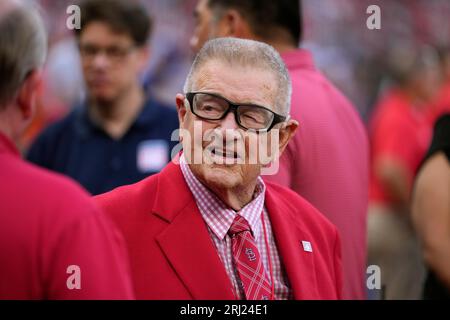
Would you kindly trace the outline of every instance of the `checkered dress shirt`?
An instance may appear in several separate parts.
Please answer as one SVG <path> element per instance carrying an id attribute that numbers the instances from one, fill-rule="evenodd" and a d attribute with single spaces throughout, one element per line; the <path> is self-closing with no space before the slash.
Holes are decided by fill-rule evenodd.
<path id="1" fill-rule="evenodd" d="M 186 182 L 195 199 L 201 214 L 208 227 L 209 233 L 219 256 L 232 283 L 234 292 L 238 299 L 242 299 L 246 296 L 240 283 L 237 271 L 233 264 L 233 258 L 231 242 L 228 232 L 237 212 L 230 208 L 226 205 L 197 179 L 190 169 L 183 155 L 180 156 L 180 166 Z M 265 185 L 262 179 L 258 178 L 257 186 L 253 200 L 240 210 L 239 214 L 249 222 L 258 249 L 263 260 L 263 264 L 270 282 L 274 281 L 274 295 L 276 300 L 283 300 L 292 299 L 292 292 L 280 260 L 267 210 L 264 206 L 265 196 Z M 270 270 L 262 220 L 263 218 L 266 228 L 273 274 L 273 279 L 270 279 Z"/>

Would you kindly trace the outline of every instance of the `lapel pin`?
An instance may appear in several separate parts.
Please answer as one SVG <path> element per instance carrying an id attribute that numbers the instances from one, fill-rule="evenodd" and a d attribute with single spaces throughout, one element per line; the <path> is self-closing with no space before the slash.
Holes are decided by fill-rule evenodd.
<path id="1" fill-rule="evenodd" d="M 310 242 L 308 241 L 302 241 L 302 245 L 305 252 L 312 252 L 313 250 L 312 251 L 312 246 Z"/>

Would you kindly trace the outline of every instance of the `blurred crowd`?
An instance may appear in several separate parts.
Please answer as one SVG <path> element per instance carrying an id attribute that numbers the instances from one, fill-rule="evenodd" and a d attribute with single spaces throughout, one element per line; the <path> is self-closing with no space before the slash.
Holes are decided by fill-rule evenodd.
<path id="1" fill-rule="evenodd" d="M 417 51 L 422 45 L 430 45 L 436 48 L 445 48 L 449 46 L 450 38 L 450 22 L 448 18 L 450 11 L 450 2 L 438 0 L 401 0 L 397 1 L 379 0 L 372 0 L 354 1 L 350 0 L 338 1 L 327 0 L 321 1 L 305 0 L 305 7 L 305 41 L 304 46 L 311 49 L 320 68 L 350 99 L 358 107 L 356 108 L 367 122 L 378 99 L 392 84 L 393 77 L 392 70 L 399 58 L 393 56 L 398 50 L 411 51 Z M 364 27 L 368 16 L 366 9 L 371 5 L 378 5 L 381 10 L 381 30 L 370 30 Z"/>
<path id="2" fill-rule="evenodd" d="M 304 0 L 304 12 L 305 34 L 302 46 L 312 51 L 317 65 L 354 104 L 364 120 L 368 122 L 377 102 L 384 93 L 395 84 L 397 68 L 396 63 L 403 58 L 398 55 L 410 51 L 417 51 L 421 46 L 428 45 L 435 49 L 440 58 L 445 59 L 445 53 L 450 45 L 450 2 L 443 0 L 401 0 L 397 1 L 381 0 L 365 0 L 361 1 L 349 0 L 336 1 L 330 0 Z M 173 97 L 180 90 L 193 58 L 189 45 L 194 23 L 192 14 L 196 1 L 192 0 L 146 0 L 141 2 L 148 8 L 154 19 L 154 31 L 151 38 L 151 56 L 146 73 L 142 76 L 145 86 L 158 99 L 165 104 L 174 105 Z M 66 8 L 76 0 L 31 0 L 38 2 L 42 6 L 50 34 L 50 52 L 46 70 L 47 80 L 44 90 L 41 112 L 35 124 L 29 131 L 24 141 L 24 148 L 46 123 L 52 122 L 67 113 L 68 109 L 82 99 L 84 90 L 78 55 L 72 32 L 66 28 L 61 28 L 66 22 L 67 17 Z M 373 3 L 381 7 L 381 30 L 370 30 L 365 27 L 367 17 L 366 8 Z"/>

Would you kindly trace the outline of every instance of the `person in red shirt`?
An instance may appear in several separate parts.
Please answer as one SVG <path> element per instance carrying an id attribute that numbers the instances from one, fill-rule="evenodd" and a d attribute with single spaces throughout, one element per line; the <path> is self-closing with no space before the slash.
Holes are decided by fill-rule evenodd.
<path id="1" fill-rule="evenodd" d="M 392 74 L 397 83 L 380 101 L 376 108 L 370 124 L 371 138 L 371 159 L 370 200 L 368 223 L 368 254 L 369 264 L 375 264 L 381 268 L 383 292 L 383 297 L 387 299 L 420 299 L 424 269 L 416 236 L 412 228 L 409 208 L 411 191 L 414 178 L 431 140 L 433 124 L 430 115 L 434 112 L 435 105 L 433 101 L 439 87 L 439 77 L 437 56 L 432 48 L 424 47 L 417 50 L 400 49 L 393 51 L 390 63 Z"/>
<path id="2" fill-rule="evenodd" d="M 44 62 L 46 51 L 46 33 L 36 9 L 19 1 L 6 0 L 0 3 L 0 203 L 0 299 L 133 299 L 133 293 L 123 240 L 111 223 L 99 210 L 81 187 L 63 177 L 38 168 L 22 160 L 15 145 L 33 116 L 36 90 L 41 80 L 40 68 Z"/>

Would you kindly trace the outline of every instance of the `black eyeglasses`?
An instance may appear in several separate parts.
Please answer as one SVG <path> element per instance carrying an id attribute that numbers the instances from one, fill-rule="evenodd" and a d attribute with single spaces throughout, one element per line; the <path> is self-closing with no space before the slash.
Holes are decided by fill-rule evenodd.
<path id="1" fill-rule="evenodd" d="M 216 94 L 200 92 L 191 92 L 186 94 L 186 97 L 191 107 L 192 113 L 202 120 L 221 120 L 225 118 L 231 110 L 234 113 L 236 122 L 239 126 L 247 130 L 254 130 L 259 132 L 264 131 L 269 131 L 277 124 L 286 121 L 287 117 L 278 114 L 265 107 L 252 104 L 236 104 Z"/>
<path id="2" fill-rule="evenodd" d="M 95 58 L 99 53 L 104 52 L 107 57 L 112 61 L 118 63 L 122 61 L 122 60 L 136 48 L 134 45 L 128 47 L 112 46 L 104 48 L 99 47 L 91 44 L 79 44 L 79 48 L 81 56 L 86 59 L 91 60 Z"/>

